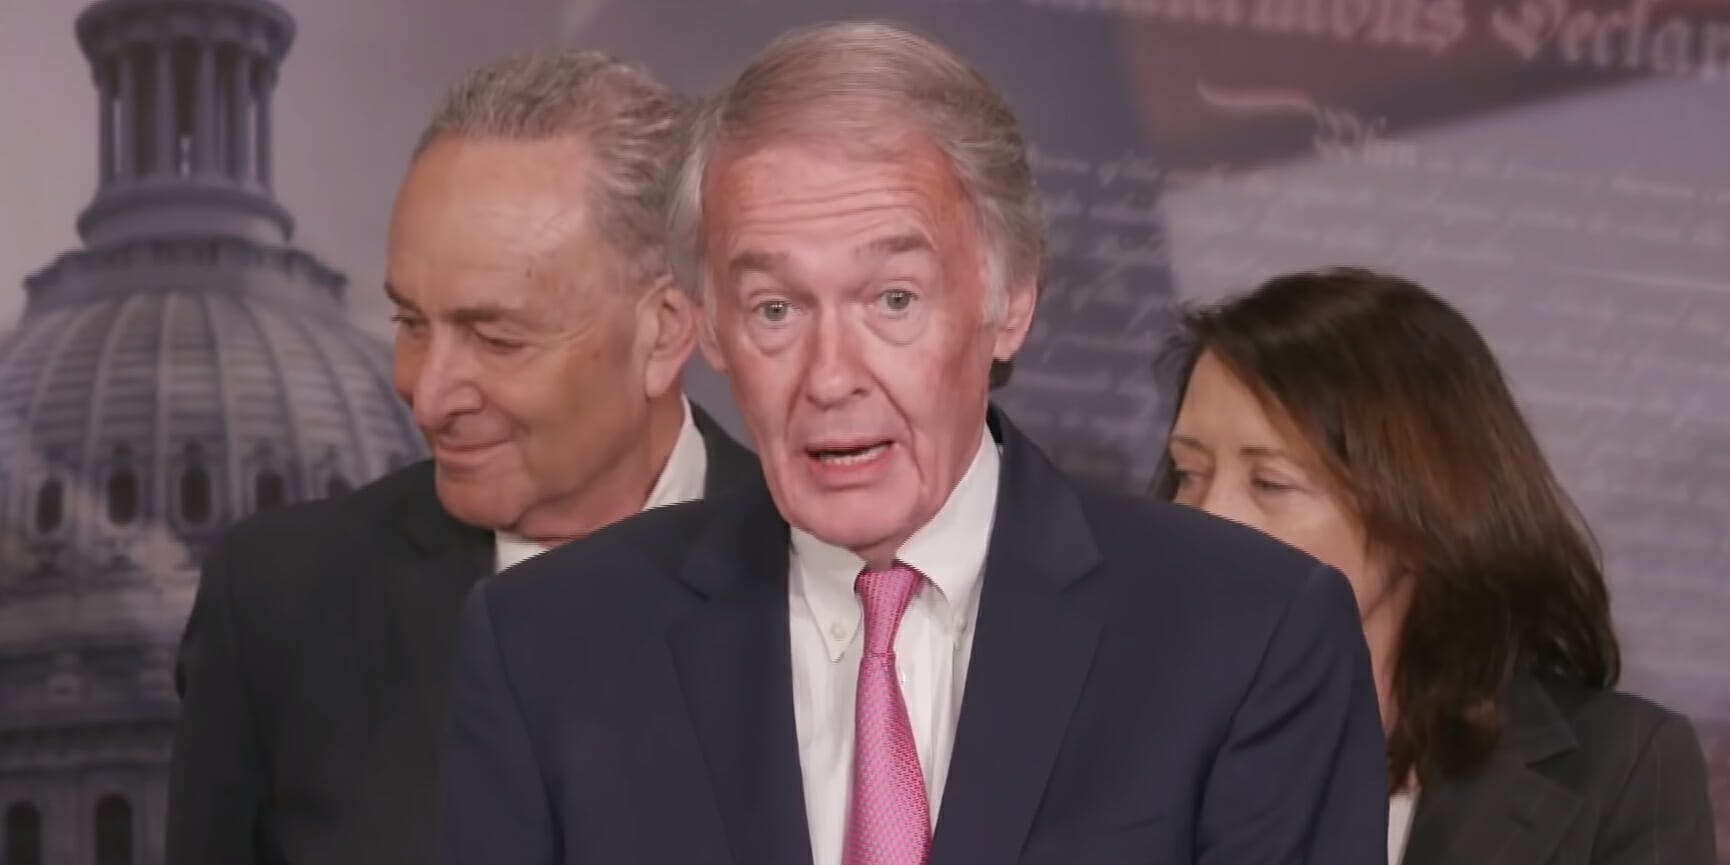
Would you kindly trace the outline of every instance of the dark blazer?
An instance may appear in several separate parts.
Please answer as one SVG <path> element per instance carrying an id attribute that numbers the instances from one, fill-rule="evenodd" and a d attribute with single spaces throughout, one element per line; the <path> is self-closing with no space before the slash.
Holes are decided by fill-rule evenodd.
<path id="1" fill-rule="evenodd" d="M 1364 642 L 1350 588 L 1339 574 L 1262 535 L 1192 510 L 1125 495 L 1079 492 L 1022 435 L 995 413 L 991 424 L 1003 450 L 999 494 L 952 761 L 930 859 L 932 865 L 1171 863 L 1381 865 L 1387 856 L 1384 748 Z M 459 621 L 441 807 L 441 862 L 451 865 L 549 865 L 553 863 L 803 865 L 811 861 L 792 699 L 787 598 L 789 530 L 762 484 L 749 484 L 725 496 L 643 514 L 527 563 L 475 590 Z"/>
<path id="2" fill-rule="evenodd" d="M 1690 724 L 1682 717 L 1636 697 L 1607 691 L 1588 690 L 1523 676 L 1516 679 L 1505 700 L 1503 737 L 1485 766 L 1462 776 L 1442 779 L 1421 792 L 1403 865 L 1714 865 L 1714 823 L 1704 759 Z"/>
<path id="3" fill-rule="evenodd" d="M 472 585 L 495 567 L 492 533 L 458 522 L 444 511 L 435 495 L 431 462 L 402 469 L 346 496 L 261 514 L 235 527 L 208 556 L 179 657 L 177 680 L 183 699 L 171 770 L 166 861 L 172 865 L 343 865 L 423 865 L 432 858 L 437 761 L 453 629 L 460 603 Z M 693 413 L 707 445 L 709 493 L 738 484 L 758 473 L 756 459 L 699 411 Z"/>

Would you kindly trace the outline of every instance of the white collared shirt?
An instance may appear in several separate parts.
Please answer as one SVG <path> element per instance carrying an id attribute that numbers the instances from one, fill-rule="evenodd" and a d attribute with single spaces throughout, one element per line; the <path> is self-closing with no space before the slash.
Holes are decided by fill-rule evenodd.
<path id="1" fill-rule="evenodd" d="M 643 510 L 699 499 L 703 494 L 707 468 L 707 458 L 705 444 L 695 424 L 692 408 L 687 399 L 682 398 L 683 423 L 667 460 L 645 502 Z M 547 549 L 538 543 L 509 532 L 495 531 L 495 570 L 500 571 L 533 557 Z"/>
<path id="2" fill-rule="evenodd" d="M 1404 791 L 1389 796 L 1389 813 L 1388 862 L 1392 865 L 1399 865 L 1403 861 L 1409 838 L 1409 834 L 1415 810 L 1417 793 L 1415 787 L 1409 787 Z"/>
<path id="3" fill-rule="evenodd" d="M 927 577 L 899 624 L 895 644 L 899 678 L 925 780 L 931 818 L 935 827 L 950 761 L 977 616 L 980 584 L 996 508 L 1000 456 L 987 429 L 974 459 L 940 511 L 907 541 L 895 557 Z M 832 546 L 794 528 L 789 583 L 790 642 L 795 719 L 814 865 L 840 865 L 851 789 L 857 675 L 863 646 L 862 613 L 853 585 L 865 562 L 851 551 Z"/>

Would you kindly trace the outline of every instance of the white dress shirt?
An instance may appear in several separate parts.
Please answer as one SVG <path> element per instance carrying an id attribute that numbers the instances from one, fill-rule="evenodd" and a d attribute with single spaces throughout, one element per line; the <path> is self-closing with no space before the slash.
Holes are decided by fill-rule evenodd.
<path id="1" fill-rule="evenodd" d="M 1389 811 L 1388 862 L 1392 865 L 1400 865 L 1404 857 L 1414 812 L 1416 797 L 1415 788 L 1409 788 L 1403 792 L 1392 795 L 1389 801 Z"/>
<path id="2" fill-rule="evenodd" d="M 996 507 L 1000 460 L 997 448 L 986 429 L 975 458 L 939 512 L 904 544 L 896 558 L 927 577 L 901 620 L 894 644 L 900 683 L 925 781 L 931 818 L 935 827 L 950 760 L 977 615 L 980 583 Z M 842 857 L 851 789 L 857 676 L 863 647 L 862 610 L 853 586 L 865 563 L 851 551 L 826 544 L 798 529 L 792 531 L 789 590 L 792 679 L 797 734 L 814 865 L 839 865 Z"/>
<path id="3" fill-rule="evenodd" d="M 687 399 L 682 399 L 683 423 L 667 460 L 645 502 L 642 510 L 699 499 L 703 495 L 707 466 L 706 446 L 695 424 L 692 409 Z M 547 550 L 541 544 L 509 532 L 495 531 L 495 569 L 499 572 Z"/>

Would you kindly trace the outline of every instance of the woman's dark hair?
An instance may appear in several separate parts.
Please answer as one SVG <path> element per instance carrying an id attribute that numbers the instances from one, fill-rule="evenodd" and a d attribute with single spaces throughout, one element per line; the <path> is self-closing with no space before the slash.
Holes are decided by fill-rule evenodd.
<path id="1" fill-rule="evenodd" d="M 1334 269 L 1276 277 L 1248 295 L 1185 314 L 1177 359 L 1184 384 L 1203 353 L 1215 357 L 1307 442 L 1397 580 L 1411 580 L 1410 606 L 1399 635 L 1391 688 L 1397 710 L 1387 737 L 1391 784 L 1401 788 L 1414 771 L 1420 779 L 1460 773 L 1486 759 L 1501 735 L 1500 699 L 1511 678 L 1522 671 L 1598 689 L 1614 686 L 1621 668 L 1599 556 L 1585 524 L 1551 472 L 1484 339 L 1458 311 L 1414 282 L 1361 269 Z M 1175 481 L 1168 454 L 1155 489 L 1164 499 L 1174 497 Z"/>

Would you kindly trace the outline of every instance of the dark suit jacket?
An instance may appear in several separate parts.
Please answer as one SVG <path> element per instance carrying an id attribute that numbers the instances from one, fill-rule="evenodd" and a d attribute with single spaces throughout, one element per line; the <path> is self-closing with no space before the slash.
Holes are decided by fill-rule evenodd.
<path id="1" fill-rule="evenodd" d="M 209 555 L 179 656 L 178 679 L 184 702 L 172 760 L 166 860 L 171 865 L 343 865 L 422 865 L 432 859 L 438 753 L 452 633 L 461 601 L 474 582 L 494 568 L 493 534 L 461 523 L 444 512 L 435 495 L 430 461 L 398 471 L 349 495 L 262 514 L 237 526 Z M 695 415 L 706 442 L 710 493 L 757 474 L 755 458 L 698 411 Z"/>
<path id="2" fill-rule="evenodd" d="M 952 761 L 930 859 L 932 865 L 1167 863 L 1381 865 L 1386 855 L 1385 749 L 1353 594 L 1339 574 L 1251 530 L 1163 502 L 1076 491 L 1029 441 L 994 414 L 1003 456 L 998 501 Z M 788 529 L 761 483 L 719 498 L 646 513 L 527 563 L 474 591 L 459 624 L 441 808 L 441 859 L 447 865 L 548 865 L 552 863 L 798 865 L 811 862 L 791 691 L 788 602 Z"/>
<path id="3" fill-rule="evenodd" d="M 1504 734 L 1488 763 L 1473 772 L 1433 783 L 1420 794 L 1403 865 L 1714 865 L 1713 821 L 1704 759 L 1690 724 L 1680 716 L 1631 695 L 1572 687 L 1525 676 L 1516 679 L 1504 702 Z"/>

